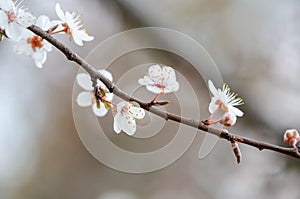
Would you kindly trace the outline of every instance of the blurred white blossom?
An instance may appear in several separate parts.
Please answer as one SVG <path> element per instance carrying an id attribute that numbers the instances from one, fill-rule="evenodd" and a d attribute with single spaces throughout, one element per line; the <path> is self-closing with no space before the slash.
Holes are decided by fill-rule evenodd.
<path id="1" fill-rule="evenodd" d="M 61 25 L 63 28 L 63 30 L 65 33 L 70 35 L 70 40 L 72 35 L 74 41 L 77 45 L 81 46 L 83 45 L 83 41 L 91 41 L 95 38 L 87 34 L 87 29 L 84 29 L 82 24 L 81 23 L 81 15 L 75 15 L 77 14 L 73 11 L 71 14 L 69 11 L 64 12 L 66 13 L 64 14 L 61 8 L 59 3 L 57 3 L 55 8 L 56 10 L 56 12 L 61 21 Z"/>
<path id="2" fill-rule="evenodd" d="M 13 40 L 19 40 L 19 37 L 20 39 L 22 33 L 22 29 L 26 28 L 34 23 L 36 18 L 31 14 L 28 12 L 26 12 L 22 5 L 23 1 L 1 0 L 0 3 L 0 27 L 5 30 L 5 35 L 6 33 L 7 37 Z"/>
<path id="3" fill-rule="evenodd" d="M 47 52 L 49 52 L 53 49 L 50 43 L 39 36 L 36 35 L 30 31 L 26 29 L 23 29 L 22 34 L 20 39 L 16 44 L 14 48 L 14 51 L 18 54 L 23 54 L 27 56 L 31 56 L 34 60 L 36 65 L 38 68 L 42 68 L 42 67 L 45 62 L 47 58 Z M 47 31 L 53 24 L 54 23 L 49 20 L 49 17 L 42 15 L 43 16 L 39 16 L 35 24 L 35 25 L 39 26 L 42 30 Z"/>

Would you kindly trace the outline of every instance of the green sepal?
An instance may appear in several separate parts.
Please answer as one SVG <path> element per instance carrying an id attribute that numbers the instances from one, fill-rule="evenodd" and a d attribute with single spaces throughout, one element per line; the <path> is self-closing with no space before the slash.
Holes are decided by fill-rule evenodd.
<path id="1" fill-rule="evenodd" d="M 104 89 L 100 89 L 101 95 L 103 98 L 106 94 L 106 93 Z"/>
<path id="2" fill-rule="evenodd" d="M 103 102 L 106 109 L 108 110 L 112 107 L 111 106 L 109 103 L 105 102 Z"/>
<path id="3" fill-rule="evenodd" d="M 96 103 L 98 109 L 100 109 L 100 100 L 97 100 Z"/>

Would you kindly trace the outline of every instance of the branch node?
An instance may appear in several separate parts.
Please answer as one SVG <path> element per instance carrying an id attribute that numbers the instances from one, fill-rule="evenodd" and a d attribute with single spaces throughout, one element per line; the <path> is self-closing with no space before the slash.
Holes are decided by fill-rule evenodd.
<path id="1" fill-rule="evenodd" d="M 115 84 L 112 82 L 111 86 L 108 88 L 109 92 L 112 93 L 113 93 L 113 92 L 115 88 Z"/>
<path id="2" fill-rule="evenodd" d="M 67 51 L 66 56 L 69 61 L 73 61 L 74 60 L 76 56 L 75 57 L 74 53 L 72 53 L 66 46 L 66 53 Z"/>
<path id="3" fill-rule="evenodd" d="M 261 151 L 265 148 L 263 147 L 258 146 L 259 151 Z"/>
<path id="4" fill-rule="evenodd" d="M 229 141 L 234 141 L 234 136 L 229 133 L 228 130 L 224 129 L 222 129 L 222 130 L 219 137 L 222 138 L 223 138 Z"/>

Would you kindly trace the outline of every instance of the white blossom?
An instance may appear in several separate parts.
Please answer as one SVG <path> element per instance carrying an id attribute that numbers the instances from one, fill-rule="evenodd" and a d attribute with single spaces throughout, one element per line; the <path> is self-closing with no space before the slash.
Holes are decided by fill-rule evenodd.
<path id="1" fill-rule="evenodd" d="M 93 112 L 94 112 L 96 116 L 102 117 L 106 115 L 108 111 L 103 102 L 100 101 L 100 107 L 97 107 L 97 105 L 93 85 L 92 87 L 92 82 L 89 75 L 85 73 L 79 73 L 76 78 L 78 84 L 81 88 L 85 90 L 85 91 L 80 92 L 76 100 L 78 105 L 82 107 L 85 107 L 92 106 Z M 113 80 L 112 75 L 111 73 L 105 70 L 99 70 L 99 72 L 111 81 Z M 106 93 L 103 97 L 105 100 L 111 102 L 113 98 L 113 93 Z M 102 81 L 97 80 L 97 86 L 106 91 L 108 91 L 107 87 L 101 82 Z"/>
<path id="2" fill-rule="evenodd" d="M 236 106 L 244 104 L 243 100 L 241 98 L 237 98 L 237 94 L 233 93 L 230 92 L 230 89 L 228 85 L 226 84 L 224 84 L 222 90 L 220 89 L 216 89 L 214 85 L 210 79 L 208 82 L 208 83 L 210 91 L 213 95 L 213 96 L 209 105 L 209 112 L 212 113 L 213 113 L 220 109 L 224 110 L 226 112 L 230 112 L 237 116 L 241 117 L 244 113 L 242 111 L 235 107 L 233 106 Z"/>
<path id="3" fill-rule="evenodd" d="M 179 88 L 179 84 L 176 80 L 176 77 L 174 69 L 168 66 L 164 66 L 154 65 L 148 69 L 148 75 L 144 76 L 145 77 L 140 79 L 139 78 L 138 83 L 142 85 L 145 85 L 147 89 L 148 90 L 156 94 L 167 93 L 176 92 Z"/>
<path id="4" fill-rule="evenodd" d="M 77 45 L 81 46 L 83 45 L 83 41 L 91 41 L 95 38 L 89 35 L 88 36 L 87 30 L 82 27 L 84 26 L 80 24 L 81 22 L 81 15 L 75 15 L 77 14 L 73 11 L 71 14 L 69 11 L 63 12 L 58 2 L 56 5 L 56 12 L 61 21 L 62 24 L 61 24 L 63 28 L 65 33 L 70 35 L 70 39 L 72 35 L 74 41 Z"/>
<path id="5" fill-rule="evenodd" d="M 18 54 L 23 54 L 27 56 L 30 56 L 34 59 L 36 66 L 41 69 L 46 60 L 47 56 L 47 52 L 51 52 L 52 48 L 51 44 L 39 36 L 36 35 L 30 31 L 26 29 L 23 29 L 22 34 L 19 41 L 17 43 L 14 48 L 14 51 Z M 35 24 L 35 25 L 39 26 L 42 30 L 47 31 L 53 24 L 54 23 L 49 20 L 49 17 L 42 15 L 43 16 L 39 16 Z"/>
<path id="6" fill-rule="evenodd" d="M 122 131 L 129 135 L 133 135 L 135 133 L 136 129 L 136 119 L 140 119 L 144 118 L 145 114 L 145 112 L 143 108 L 137 107 L 132 104 L 131 103 L 122 101 L 123 102 L 118 103 L 117 108 L 117 113 L 114 118 L 114 131 L 118 134 Z"/>
<path id="7" fill-rule="evenodd" d="M 7 36 L 9 38 L 16 41 L 19 40 L 20 37 L 22 33 L 22 29 L 26 28 L 34 23 L 36 18 L 31 14 L 24 9 L 21 4 L 22 4 L 23 0 L 14 2 L 15 1 L 9 0 L 1 0 L 0 3 L 0 28 L 5 30 L 5 33 Z"/>

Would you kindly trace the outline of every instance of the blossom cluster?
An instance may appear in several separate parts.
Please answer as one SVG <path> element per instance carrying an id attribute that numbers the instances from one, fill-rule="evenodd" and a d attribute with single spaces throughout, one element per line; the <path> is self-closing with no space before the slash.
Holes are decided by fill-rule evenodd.
<path id="1" fill-rule="evenodd" d="M 82 46 L 84 41 L 92 41 L 94 38 L 88 34 L 86 30 L 81 23 L 81 15 L 77 15 L 75 12 L 71 12 L 67 11 L 64 13 L 58 3 L 56 4 L 55 9 L 58 16 L 59 20 L 50 20 L 48 16 L 42 15 L 37 17 L 26 11 L 28 10 L 23 5 L 23 0 L 16 1 L 10 0 L 0 0 L 0 31 L 1 39 L 3 39 L 3 35 L 15 43 L 14 51 L 18 54 L 22 54 L 30 57 L 34 60 L 35 64 L 38 68 L 42 68 L 47 58 L 47 52 L 50 52 L 52 50 L 52 46 L 45 40 L 41 37 L 31 32 L 27 28 L 32 25 L 36 25 L 44 31 L 51 35 L 58 34 L 65 34 L 69 35 L 70 40 L 74 40 L 75 44 Z"/>
<path id="2" fill-rule="evenodd" d="M 84 91 L 80 92 L 77 97 L 76 101 L 79 106 L 84 107 L 92 106 L 93 111 L 96 116 L 101 117 L 105 116 L 110 108 L 113 107 L 114 113 L 115 111 L 113 130 L 118 134 L 122 131 L 129 135 L 133 135 L 136 131 L 136 120 L 142 120 L 145 116 L 145 110 L 136 102 L 131 101 L 129 102 L 122 101 L 117 104 L 112 103 L 113 98 L 113 94 L 108 92 L 107 88 L 101 81 L 97 80 L 96 86 L 93 87 L 92 82 L 88 74 L 84 73 L 79 73 L 77 76 L 77 83 Z M 161 66 L 157 64 L 152 66 L 148 70 L 148 74 L 142 78 L 138 80 L 139 84 L 146 87 L 146 89 L 155 94 L 155 100 L 157 97 L 157 95 L 162 94 L 174 92 L 179 89 L 179 84 L 176 80 L 176 75 L 174 69 L 168 66 Z M 112 74 L 105 70 L 99 70 L 98 72 L 106 78 L 111 81 L 113 80 Z"/>
<path id="3" fill-rule="evenodd" d="M 26 10 L 29 10 L 23 6 L 23 0 L 0 0 L 0 42 L 3 38 L 7 38 L 15 43 L 14 50 L 17 54 L 21 54 L 31 57 L 38 68 L 42 68 L 47 58 L 47 53 L 52 51 L 52 45 L 42 37 L 27 29 L 31 26 L 36 26 L 50 35 L 61 34 L 67 35 L 70 41 L 74 41 L 78 46 L 82 46 L 84 42 L 91 41 L 95 38 L 89 35 L 87 29 L 85 29 L 81 22 L 81 16 L 75 12 L 63 11 L 58 3 L 54 6 L 58 19 L 52 21 L 48 16 L 44 15 L 36 17 Z M 115 111 L 113 129 L 118 134 L 122 131 L 129 135 L 133 135 L 136 131 L 136 120 L 140 120 L 145 117 L 145 110 L 136 102 L 129 101 L 129 102 L 122 101 L 117 104 L 112 102 L 114 94 L 109 92 L 105 84 L 98 80 L 94 85 L 88 74 L 81 73 L 76 76 L 78 85 L 84 90 L 77 97 L 77 102 L 79 106 L 84 107 L 92 106 L 92 109 L 96 116 L 101 117 L 105 116 L 110 108 Z M 232 92 L 230 88 L 227 84 L 223 85 L 222 89 L 216 88 L 211 80 L 208 80 L 208 86 L 212 96 L 208 109 L 211 114 L 203 123 L 207 125 L 213 125 L 219 123 L 228 126 L 233 126 L 236 122 L 238 117 L 242 117 L 244 114 L 237 106 L 244 104 L 243 99 L 239 98 L 236 93 Z M 149 67 L 148 72 L 144 77 L 138 80 L 139 84 L 146 87 L 147 90 L 155 94 L 149 105 L 165 105 L 170 102 L 157 102 L 158 95 L 175 92 L 179 90 L 179 84 L 176 79 L 176 73 L 172 67 L 156 64 Z M 283 138 L 284 142 L 295 148 L 299 148 L 300 136 L 296 129 L 288 129 L 285 133 Z M 98 70 L 100 74 L 112 82 L 113 78 L 111 73 L 105 70 Z M 222 111 L 222 117 L 215 119 L 216 113 Z M 233 143 L 233 147 L 237 148 L 236 143 Z"/>

